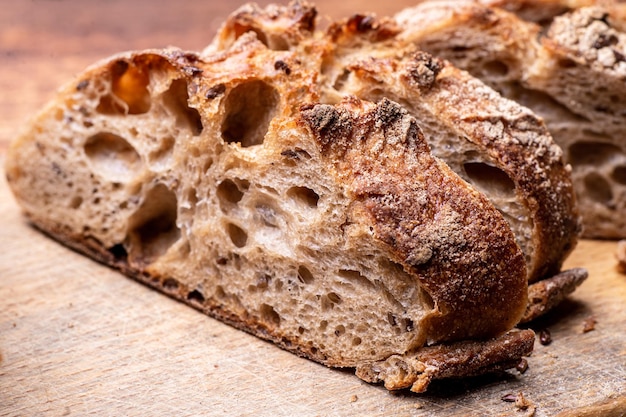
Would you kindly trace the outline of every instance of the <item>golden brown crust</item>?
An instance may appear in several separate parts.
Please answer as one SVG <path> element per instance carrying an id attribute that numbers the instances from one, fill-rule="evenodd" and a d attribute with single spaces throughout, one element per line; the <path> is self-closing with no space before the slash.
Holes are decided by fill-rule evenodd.
<path id="1" fill-rule="evenodd" d="M 519 301 L 525 299 L 524 259 L 505 220 L 483 196 L 473 190 L 432 155 L 417 124 L 399 105 L 384 99 L 373 109 L 364 112 L 356 118 L 345 108 L 321 105 L 303 109 L 303 117 L 319 141 L 323 153 L 332 161 L 341 182 L 345 182 L 356 200 L 355 210 L 369 217 L 376 237 L 386 243 L 405 267 L 416 275 L 421 285 L 431 296 L 439 312 L 429 320 L 429 341 L 461 340 L 468 337 L 492 337 L 512 327 L 519 319 Z M 360 107 L 364 104 L 352 100 L 345 107 Z"/>

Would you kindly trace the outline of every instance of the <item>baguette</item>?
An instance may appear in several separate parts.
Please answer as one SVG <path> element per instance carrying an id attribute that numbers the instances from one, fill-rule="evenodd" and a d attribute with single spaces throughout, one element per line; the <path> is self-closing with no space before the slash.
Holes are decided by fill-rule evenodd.
<path id="1" fill-rule="evenodd" d="M 555 296 L 529 298 L 528 282 L 558 279 L 577 283 L 587 275 L 583 270 L 559 273 L 562 262 L 577 240 L 578 220 L 567 169 L 543 125 L 529 111 L 499 97 L 477 80 L 405 44 L 388 45 L 396 34 L 382 26 L 356 26 L 353 18 L 320 35 L 314 31 L 315 9 L 300 1 L 287 7 L 270 6 L 265 11 L 249 5 L 233 14 L 210 46 L 200 54 L 175 49 L 128 52 L 97 63 L 69 83 L 10 146 L 5 169 L 10 186 L 31 223 L 54 238 L 138 280 L 227 323 L 327 366 L 353 368 L 361 379 L 393 389 L 426 390 L 432 379 L 467 376 L 514 367 L 533 348 L 534 332 L 513 329 L 537 305 L 549 307 Z M 512 222 L 497 192 L 454 172 L 464 163 L 439 159 L 434 125 L 443 131 L 470 136 L 456 141 L 476 159 L 506 173 L 514 191 L 505 190 L 533 221 Z M 474 102 L 475 118 L 467 114 L 434 116 L 443 103 Z M 506 153 L 497 125 L 510 120 L 518 154 Z M 385 63 L 416 71 L 411 79 L 394 80 Z M 371 44 L 371 68 L 355 53 L 354 42 Z M 558 212 L 559 221 L 543 231 L 547 205 Z M 547 241 L 557 245 L 556 251 L 533 251 L 533 244 L 543 248 Z M 382 81 L 391 83 L 383 95 L 372 88 Z M 478 88 L 459 89 L 466 82 Z M 532 188 L 534 177 L 543 181 Z"/>

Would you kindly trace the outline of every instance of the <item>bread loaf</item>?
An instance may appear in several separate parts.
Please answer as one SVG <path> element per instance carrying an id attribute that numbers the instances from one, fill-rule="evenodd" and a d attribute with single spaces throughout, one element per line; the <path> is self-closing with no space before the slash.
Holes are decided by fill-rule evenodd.
<path id="1" fill-rule="evenodd" d="M 623 31 L 623 13 L 620 7 L 582 7 L 555 17 L 545 29 L 504 10 L 470 2 L 434 1 L 421 4 L 396 14 L 396 21 L 402 28 L 401 38 L 425 50 L 442 57 L 467 70 L 506 96 L 528 106 L 544 119 L 555 140 L 564 150 L 564 159 L 572 165 L 572 175 L 583 221 L 583 236 L 591 238 L 626 238 L 626 223 L 621 213 L 626 209 L 626 146 L 621 137 L 625 127 L 624 107 L 626 66 L 626 35 Z M 514 3 L 505 0 L 504 5 Z"/>
<path id="2" fill-rule="evenodd" d="M 513 330 L 516 324 L 558 299 L 552 294 L 529 298 L 528 281 L 579 283 L 587 274 L 581 270 L 559 273 L 562 262 L 577 241 L 578 219 L 567 168 L 542 123 L 530 111 L 502 98 L 473 77 L 396 39 L 393 28 L 356 18 L 335 25 L 325 34 L 314 33 L 315 9 L 299 1 L 287 7 L 272 6 L 264 10 L 248 5 L 232 15 L 209 48 L 200 54 L 172 49 L 123 53 L 96 64 L 67 85 L 10 146 L 6 164 L 7 179 L 20 205 L 33 224 L 58 240 L 216 318 L 327 366 L 355 368 L 358 376 L 367 381 L 384 383 L 388 389 L 425 390 L 432 379 L 464 376 L 511 368 L 533 349 L 534 335 L 531 330 Z M 507 178 L 491 185 L 480 171 Z M 445 150 L 456 145 L 463 155 Z"/>

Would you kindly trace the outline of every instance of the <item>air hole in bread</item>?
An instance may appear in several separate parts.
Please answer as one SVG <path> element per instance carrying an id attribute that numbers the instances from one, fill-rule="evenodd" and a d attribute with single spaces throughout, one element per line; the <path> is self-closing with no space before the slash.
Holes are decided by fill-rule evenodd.
<path id="1" fill-rule="evenodd" d="M 611 175 L 612 179 L 619 184 L 624 185 L 626 185 L 626 167 L 625 165 L 621 165 L 616 167 L 615 167 Z"/>
<path id="2" fill-rule="evenodd" d="M 102 97 L 99 104 L 96 109 L 99 113 L 107 115 L 120 114 L 140 114 L 148 112 L 151 106 L 151 99 L 148 87 L 150 80 L 148 72 L 142 68 L 121 60 L 114 62 L 111 68 L 111 93 Z"/>
<path id="3" fill-rule="evenodd" d="M 361 286 L 366 287 L 373 288 L 374 286 L 373 282 L 359 272 L 360 271 L 343 269 L 338 271 L 338 275 L 343 278 L 349 281 L 357 284 Z"/>
<path id="4" fill-rule="evenodd" d="M 491 197 L 498 197 L 509 198 L 515 196 L 515 184 L 505 172 L 496 167 L 485 163 L 476 162 L 464 163 L 464 169 L 471 183 Z"/>
<path id="5" fill-rule="evenodd" d="M 264 203 L 257 203 L 255 206 L 255 210 L 257 214 L 258 219 L 264 226 L 272 228 L 279 228 L 279 216 L 278 211 L 272 204 Z"/>
<path id="6" fill-rule="evenodd" d="M 414 329 L 414 322 L 409 318 L 404 318 L 402 319 L 401 320 L 401 324 L 404 331 L 408 332 L 412 332 Z"/>
<path id="7" fill-rule="evenodd" d="M 192 291 L 187 294 L 187 300 L 200 304 L 204 304 L 205 298 L 202 292 L 196 289 Z"/>
<path id="8" fill-rule="evenodd" d="M 215 298 L 219 299 L 223 299 L 222 300 L 226 298 L 226 294 L 222 286 L 221 285 L 217 285 L 214 294 Z"/>
<path id="9" fill-rule="evenodd" d="M 86 155 L 90 161 L 93 171 L 99 175 L 113 182 L 126 182 L 131 180 L 134 176 L 138 174 L 142 167 L 141 158 L 135 149 L 123 137 L 107 132 L 102 132 L 88 138 L 84 146 L 84 150 Z"/>
<path id="10" fill-rule="evenodd" d="M 170 164 L 174 146 L 176 140 L 171 136 L 167 136 L 161 139 L 160 147 L 149 154 L 149 159 L 152 164 L 153 169 L 161 170 L 167 168 Z"/>
<path id="11" fill-rule="evenodd" d="M 613 198 L 613 195 L 610 183 L 602 176 L 598 173 L 592 172 L 585 176 L 584 181 L 585 188 L 590 198 L 595 201 L 602 204 L 606 204 L 610 203 Z"/>
<path id="12" fill-rule="evenodd" d="M 230 143 L 239 143 L 243 148 L 262 144 L 270 123 L 277 109 L 279 102 L 279 94 L 275 88 L 263 81 L 256 80 L 243 83 L 234 88 L 228 95 L 225 101 L 225 110 L 226 116 L 222 124 L 221 130 L 224 141 Z"/>
<path id="13" fill-rule="evenodd" d="M 282 35 L 267 34 L 258 28 L 253 27 L 249 25 L 244 25 L 238 22 L 233 29 L 237 39 L 244 34 L 249 32 L 253 32 L 256 36 L 258 40 L 262 43 L 268 48 L 272 50 L 279 51 L 285 51 L 289 49 L 289 45 L 286 39 Z"/>
<path id="14" fill-rule="evenodd" d="M 275 310 L 272 306 L 264 303 L 265 304 L 261 304 L 260 311 L 261 316 L 263 321 L 279 327 L 281 319 L 279 314 Z"/>
<path id="15" fill-rule="evenodd" d="M 177 126 L 189 130 L 195 136 L 199 135 L 202 131 L 203 127 L 200 115 L 196 109 L 189 106 L 188 83 L 183 79 L 178 79 L 173 81 L 168 90 L 163 95 L 163 100 L 165 105 L 174 116 L 176 120 Z"/>
<path id="16" fill-rule="evenodd" d="M 422 305 L 427 309 L 431 310 L 435 309 L 435 304 L 433 299 L 431 295 L 422 288 L 420 288 L 419 291 L 419 298 L 421 302 Z"/>
<path id="17" fill-rule="evenodd" d="M 359 337 L 353 337 L 352 342 L 352 346 L 357 346 L 361 344 L 362 343 L 362 339 Z"/>
<path id="18" fill-rule="evenodd" d="M 287 192 L 287 196 L 299 204 L 309 208 L 313 208 L 317 207 L 320 198 L 318 194 L 313 190 L 309 188 L 305 187 L 300 187 L 291 187 Z"/>
<path id="19" fill-rule="evenodd" d="M 567 68 L 572 68 L 577 66 L 577 63 L 571 59 L 567 58 L 563 58 L 558 60 L 558 65 L 562 68 L 569 69 Z"/>
<path id="20" fill-rule="evenodd" d="M 299 325 L 297 332 L 298 330 L 299 335 L 300 333 L 301 335 L 305 333 L 306 329 L 304 327 L 300 326 Z"/>
<path id="21" fill-rule="evenodd" d="M 166 252 L 180 238 L 180 229 L 176 226 L 177 212 L 177 199 L 175 193 L 162 184 L 156 184 L 146 195 L 143 202 L 129 220 L 128 244 L 129 250 L 129 259 L 131 263 L 148 264 Z"/>
<path id="22" fill-rule="evenodd" d="M 190 208 L 195 207 L 199 200 L 197 193 L 197 189 L 191 188 L 187 190 L 186 195 L 186 199 L 189 204 Z"/>
<path id="23" fill-rule="evenodd" d="M 180 285 L 180 284 L 176 279 L 169 277 L 163 281 L 162 285 L 165 290 L 170 292 L 177 291 Z"/>
<path id="24" fill-rule="evenodd" d="M 219 200 L 220 206 L 224 212 L 232 208 L 232 205 L 236 205 L 244 196 L 244 192 L 242 192 L 237 184 L 233 181 L 229 179 L 225 179 L 218 185 L 217 190 L 217 196 Z"/>
<path id="25" fill-rule="evenodd" d="M 231 241 L 236 247 L 241 248 L 246 246 L 248 237 L 247 233 L 243 229 L 236 225 L 232 223 L 227 223 L 226 230 Z"/>
<path id="26" fill-rule="evenodd" d="M 506 88 L 506 95 L 511 99 L 534 110 L 538 114 L 542 114 L 547 121 L 562 122 L 570 120 L 579 122 L 590 121 L 586 117 L 577 114 L 573 112 L 567 107 L 545 92 L 529 89 L 517 82 L 509 82 Z"/>
<path id="27" fill-rule="evenodd" d="M 213 159 L 209 157 L 210 158 L 206 158 L 203 165 L 203 168 L 202 168 L 205 173 L 213 166 Z"/>
<path id="28" fill-rule="evenodd" d="M 487 62 L 483 65 L 483 69 L 488 75 L 492 76 L 501 77 L 505 77 L 509 72 L 509 67 L 506 63 L 499 60 L 493 60 Z"/>
<path id="29" fill-rule="evenodd" d="M 325 295 L 322 295 L 320 300 L 321 302 L 321 307 L 323 311 L 331 310 L 335 308 L 335 305 L 339 305 L 342 301 L 341 297 L 337 294 L 333 292 L 330 292 Z"/>
<path id="30" fill-rule="evenodd" d="M 126 249 L 122 243 L 111 246 L 108 250 L 114 258 L 115 260 L 120 261 L 126 261 L 128 257 L 128 254 Z"/>
<path id="31" fill-rule="evenodd" d="M 322 320 L 319 325 L 319 330 L 324 331 L 326 330 L 328 326 L 328 322 L 326 320 Z"/>
<path id="32" fill-rule="evenodd" d="M 338 304 L 342 302 L 341 297 L 337 294 L 333 292 L 329 292 L 327 295 L 328 299 L 334 304 Z"/>
<path id="33" fill-rule="evenodd" d="M 593 142 L 577 142 L 570 146 L 569 151 L 568 159 L 571 164 L 576 166 L 585 165 L 597 166 L 606 164 L 607 162 L 616 157 L 624 154 L 620 147 L 609 143 Z"/>
<path id="34" fill-rule="evenodd" d="M 83 198 L 80 196 L 74 196 L 71 200 L 69 206 L 72 209 L 77 209 L 81 206 L 83 202 Z"/>
<path id="35" fill-rule="evenodd" d="M 344 335 L 346 331 L 345 326 L 341 325 L 337 325 L 339 326 L 336 326 L 334 333 L 337 337 Z"/>
<path id="36" fill-rule="evenodd" d="M 298 279 L 301 283 L 306 284 L 310 284 L 314 282 L 315 278 L 308 268 L 302 265 L 298 267 L 297 275 Z"/>
<path id="37" fill-rule="evenodd" d="M 338 91 L 341 91 L 344 86 L 348 80 L 349 77 L 351 72 L 347 69 L 344 69 L 341 74 L 337 76 L 333 84 L 333 88 Z"/>

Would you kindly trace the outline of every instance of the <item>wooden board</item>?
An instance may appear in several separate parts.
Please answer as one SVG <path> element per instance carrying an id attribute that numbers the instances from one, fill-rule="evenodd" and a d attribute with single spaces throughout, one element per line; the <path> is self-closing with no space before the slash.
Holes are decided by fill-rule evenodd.
<path id="1" fill-rule="evenodd" d="M 614 242 L 581 242 L 568 265 L 586 266 L 592 277 L 554 313 L 535 325 L 550 330 L 554 341 L 547 347 L 537 343 L 524 376 L 488 377 L 434 384 L 428 394 L 389 393 L 382 387 L 363 383 L 350 372 L 334 370 L 295 356 L 259 339 L 224 325 L 57 244 L 27 225 L 2 179 L 0 191 L 0 416 L 31 415 L 55 416 L 64 415 L 211 415 L 300 416 L 363 415 L 463 416 L 472 415 L 531 415 L 532 408 L 522 414 L 510 403 L 500 400 L 506 394 L 522 392 L 535 406 L 535 416 L 580 415 L 586 407 L 603 407 L 600 416 L 626 414 L 626 277 L 614 272 Z M 593 316 L 597 321 L 595 330 L 583 334 L 584 321 Z"/>

